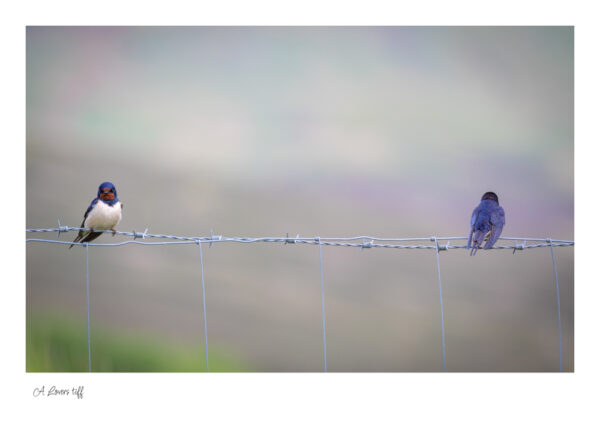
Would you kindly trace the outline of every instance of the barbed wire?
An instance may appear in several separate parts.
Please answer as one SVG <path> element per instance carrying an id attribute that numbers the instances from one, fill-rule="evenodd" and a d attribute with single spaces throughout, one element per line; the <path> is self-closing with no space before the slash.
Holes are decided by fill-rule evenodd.
<path id="1" fill-rule="evenodd" d="M 91 357 L 89 291 L 89 246 L 118 246 L 130 244 L 151 245 L 197 244 L 199 248 L 203 307 L 206 371 L 209 372 L 207 324 L 205 291 L 204 264 L 201 245 L 206 244 L 231 242 L 240 243 L 274 243 L 319 245 L 319 250 L 323 352 L 324 371 L 327 371 L 327 361 L 324 281 L 322 246 L 331 246 L 354 247 L 362 249 L 369 248 L 424 249 L 435 249 L 437 267 L 441 324 L 442 370 L 446 371 L 446 356 L 444 314 L 439 252 L 454 249 L 467 249 L 467 245 L 450 243 L 469 239 L 463 236 L 447 237 L 387 238 L 367 236 L 343 237 L 299 237 L 290 237 L 288 232 L 285 237 L 227 237 L 214 234 L 212 230 L 210 236 L 196 237 L 155 234 L 149 234 L 147 227 L 143 233 L 135 231 L 129 232 L 106 230 L 93 230 L 97 232 L 132 237 L 134 239 L 115 243 L 76 243 L 68 241 L 32 238 L 26 238 L 26 242 L 36 242 L 75 245 L 80 245 L 85 248 L 88 338 L 88 368 L 91 373 Z M 574 246 L 574 241 L 562 240 L 555 240 L 551 238 L 500 237 L 499 240 L 514 243 L 495 245 L 491 249 L 512 249 L 514 254 L 517 250 L 550 247 L 555 280 L 558 322 L 559 358 L 559 370 L 562 371 L 562 336 L 560 312 L 560 295 L 554 247 Z M 63 233 L 83 230 L 88 232 L 92 229 L 77 227 L 61 226 L 59 220 L 57 228 L 39 228 L 25 229 L 29 233 L 57 233 L 57 239 Z M 138 239 L 167 239 L 171 241 L 137 241 Z M 432 245 L 420 244 L 405 244 L 411 242 L 424 242 L 431 241 Z"/>
<path id="2" fill-rule="evenodd" d="M 271 243 L 300 244 L 333 246 L 365 248 L 427 249 L 436 249 L 440 251 L 455 249 L 467 249 L 467 244 L 452 244 L 450 242 L 469 239 L 463 236 L 445 237 L 387 238 L 368 236 L 340 237 L 291 237 L 287 234 L 283 237 L 230 237 L 212 234 L 208 236 L 180 236 L 148 233 L 147 229 L 143 232 L 133 231 L 129 232 L 105 230 L 93 230 L 97 232 L 133 237 L 133 240 L 113 243 L 86 243 L 91 246 L 119 246 L 129 244 L 152 245 L 180 244 L 217 243 L 229 242 L 244 243 Z M 557 240 L 550 238 L 500 237 L 499 240 L 515 242 L 511 244 L 494 245 L 491 249 L 503 249 L 522 250 L 534 248 L 547 247 L 551 244 L 555 247 L 573 246 L 575 241 Z M 89 232 L 89 228 L 61 226 L 56 228 L 26 229 L 28 233 L 49 232 L 56 232 L 59 238 L 61 233 L 84 230 Z M 69 241 L 51 240 L 47 239 L 27 238 L 27 242 L 41 242 L 65 244 L 74 244 Z M 175 240 L 168 242 L 153 242 L 137 241 L 138 237 L 143 240 L 153 238 Z M 428 241 L 433 242 L 437 240 L 435 244 L 431 245 L 419 244 L 397 244 L 409 242 Z M 446 241 L 446 244 L 439 244 L 439 241 Z M 360 243 L 353 242 L 360 240 Z"/>

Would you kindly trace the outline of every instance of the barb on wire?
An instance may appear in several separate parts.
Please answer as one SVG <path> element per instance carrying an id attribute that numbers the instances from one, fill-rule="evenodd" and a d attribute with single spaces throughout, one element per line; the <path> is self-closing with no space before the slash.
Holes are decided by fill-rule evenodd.
<path id="1" fill-rule="evenodd" d="M 314 237 L 300 237 L 299 233 L 295 238 L 290 238 L 288 233 L 282 237 L 228 237 L 214 234 L 212 230 L 209 236 L 180 236 L 160 234 L 150 234 L 147 227 L 143 233 L 134 231 L 130 232 L 116 231 L 115 234 L 132 237 L 134 239 L 121 242 L 105 243 L 87 243 L 91 246 L 119 246 L 129 244 L 154 245 L 208 243 L 210 247 L 214 243 L 230 242 L 245 243 L 267 242 L 289 244 L 302 244 L 330 246 L 355 247 L 362 249 L 367 248 L 425 249 L 438 249 L 438 251 L 447 251 L 453 249 L 466 249 L 466 244 L 450 244 L 463 240 L 467 241 L 467 237 L 436 237 L 436 240 L 447 242 L 442 245 L 433 246 L 429 244 L 406 244 L 412 242 L 423 242 L 430 241 L 432 237 L 404 238 L 385 238 L 369 236 L 341 237 L 319 237 L 320 242 Z M 536 248 L 549 247 L 548 237 L 540 238 L 526 238 L 500 237 L 499 240 L 515 243 L 493 246 L 492 249 L 510 249 L 514 251 Z M 50 232 L 65 233 L 69 231 L 90 230 L 86 228 L 61 226 L 59 220 L 59 226 L 55 228 L 39 229 L 26 229 L 27 233 Z M 41 242 L 65 244 L 72 244 L 72 241 L 66 241 L 32 238 L 27 238 L 26 242 Z M 552 247 L 574 246 L 574 241 L 552 239 Z M 172 241 L 145 241 L 150 239 L 166 239 Z M 98 232 L 112 233 L 112 230 L 94 230 Z M 144 241 L 139 241 L 140 237 Z M 522 244 L 517 243 L 522 240 Z"/>
<path id="2" fill-rule="evenodd" d="M 61 232 L 67 232 L 69 231 L 69 227 L 68 226 L 64 226 L 64 227 L 60 225 L 60 219 L 57 220 L 58 225 L 57 240 L 60 236 Z"/>
<path id="3" fill-rule="evenodd" d="M 146 228 L 143 233 L 138 233 L 134 230 L 132 231 L 134 239 L 135 241 L 138 237 L 139 238 L 145 239 L 145 238 L 147 234 L 148 228 Z"/>

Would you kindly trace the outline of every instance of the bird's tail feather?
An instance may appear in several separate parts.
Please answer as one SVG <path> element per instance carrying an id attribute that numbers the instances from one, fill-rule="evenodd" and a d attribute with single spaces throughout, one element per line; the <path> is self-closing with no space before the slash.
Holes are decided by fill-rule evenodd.
<path id="1" fill-rule="evenodd" d="M 69 247 L 70 250 L 80 239 L 81 237 L 79 234 L 73 241 Z"/>
<path id="2" fill-rule="evenodd" d="M 481 245 L 485 236 L 487 234 L 479 230 L 474 232 L 473 237 L 473 246 L 470 253 L 470 256 L 474 256 Z"/>
<path id="3" fill-rule="evenodd" d="M 81 229 L 80 231 L 69 247 L 70 250 L 75 244 L 81 240 L 84 234 L 84 233 Z"/>

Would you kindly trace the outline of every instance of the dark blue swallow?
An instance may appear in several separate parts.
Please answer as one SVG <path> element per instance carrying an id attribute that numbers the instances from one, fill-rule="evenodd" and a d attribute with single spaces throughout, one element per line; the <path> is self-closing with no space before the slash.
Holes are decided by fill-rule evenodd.
<path id="1" fill-rule="evenodd" d="M 97 196 L 91 203 L 85 212 L 81 227 L 91 229 L 87 231 L 81 229 L 78 234 L 73 243 L 81 242 L 89 242 L 100 236 L 103 232 L 96 232 L 93 230 L 112 230 L 114 236 L 115 232 L 114 227 L 121 221 L 122 205 L 117 196 L 116 186 L 109 182 L 104 182 L 99 186 Z M 74 246 L 71 243 L 69 249 Z"/>
<path id="2" fill-rule="evenodd" d="M 499 205 L 498 196 L 492 192 L 486 192 L 483 196 L 479 205 L 474 209 L 471 220 L 471 226 L 467 248 L 471 250 L 471 243 L 474 243 L 470 255 L 475 255 L 478 248 L 480 248 L 483 242 L 487 241 L 483 249 L 490 249 L 499 238 L 505 223 L 505 214 L 503 208 Z"/>

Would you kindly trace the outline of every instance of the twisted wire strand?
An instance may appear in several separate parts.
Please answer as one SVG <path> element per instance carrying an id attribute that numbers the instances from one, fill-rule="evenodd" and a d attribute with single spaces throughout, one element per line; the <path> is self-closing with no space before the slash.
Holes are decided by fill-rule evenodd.
<path id="1" fill-rule="evenodd" d="M 302 244 L 346 247 L 373 248 L 420 249 L 436 249 L 440 251 L 454 249 L 467 249 L 466 244 L 450 244 L 451 241 L 465 240 L 469 237 L 456 236 L 450 237 L 385 238 L 369 236 L 338 237 L 227 237 L 219 235 L 203 236 L 180 236 L 160 234 L 151 234 L 146 231 L 141 233 L 135 231 L 129 232 L 117 231 L 113 233 L 124 236 L 134 237 L 134 239 L 113 243 L 88 243 L 89 246 L 120 246 L 129 244 L 152 245 L 184 244 L 211 243 L 235 242 L 240 243 L 269 243 Z M 544 247 L 549 247 L 551 242 L 553 247 L 573 246 L 575 241 L 557 240 L 549 238 L 532 238 L 500 237 L 498 240 L 511 241 L 515 244 L 494 245 L 491 249 L 512 249 L 513 251 Z M 51 232 L 57 232 L 59 237 L 61 233 L 82 230 L 87 231 L 91 229 L 78 227 L 57 227 L 59 228 L 36 229 L 25 229 L 28 233 Z M 53 240 L 36 238 L 27 238 L 25 242 L 40 242 L 64 244 L 74 244 L 70 241 Z M 417 244 L 401 244 L 408 242 L 431 241 L 433 240 L 446 241 L 446 244 L 425 245 Z M 138 237 L 144 240 L 152 238 L 174 240 L 172 241 L 139 241 Z M 109 230 L 94 230 L 98 232 L 114 234 Z"/>

